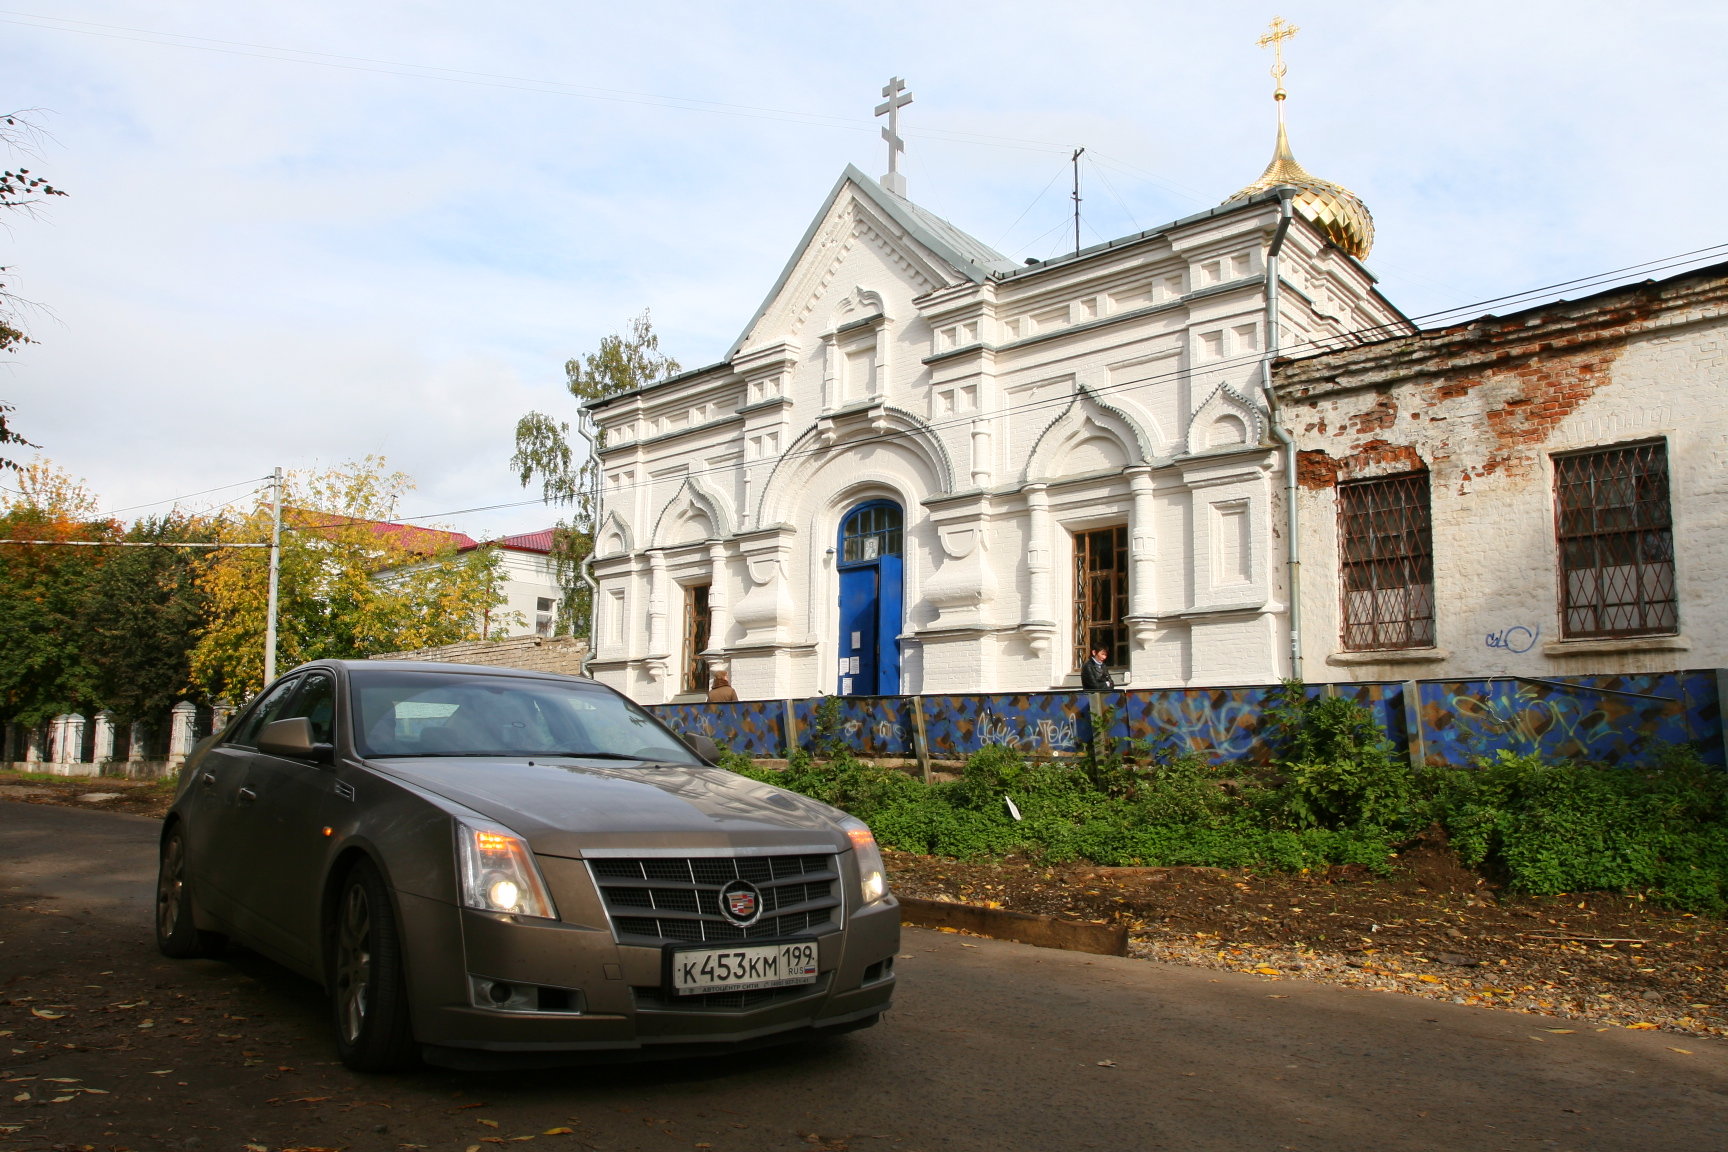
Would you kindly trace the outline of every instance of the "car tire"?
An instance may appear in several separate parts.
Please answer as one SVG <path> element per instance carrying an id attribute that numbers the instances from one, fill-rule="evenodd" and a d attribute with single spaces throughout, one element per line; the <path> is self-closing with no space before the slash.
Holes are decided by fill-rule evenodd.
<path id="1" fill-rule="evenodd" d="M 219 933 L 199 929 L 196 924 L 193 893 L 188 874 L 185 839 L 182 827 L 177 823 L 163 838 L 160 848 L 155 917 L 155 933 L 159 952 L 171 958 L 184 959 L 213 957 L 220 954 L 226 943 L 226 937 Z"/>
<path id="2" fill-rule="evenodd" d="M 349 1069 L 364 1072 L 385 1072 L 411 1066 L 418 1058 L 413 1038 L 406 982 L 403 971 L 400 938 L 387 886 L 375 865 L 362 859 L 347 873 L 340 888 L 329 940 L 329 965 L 332 1017 L 339 1057 Z"/>

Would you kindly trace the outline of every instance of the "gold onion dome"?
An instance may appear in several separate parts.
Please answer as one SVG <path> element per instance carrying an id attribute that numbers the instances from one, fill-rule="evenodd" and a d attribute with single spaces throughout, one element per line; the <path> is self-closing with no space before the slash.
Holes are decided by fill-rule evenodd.
<path id="1" fill-rule="evenodd" d="M 1291 186 L 1299 191 L 1293 199 L 1293 208 L 1310 220 L 1327 239 L 1358 260 L 1365 259 L 1372 245 L 1374 230 L 1371 214 L 1361 199 L 1341 185 L 1317 178 L 1307 172 L 1293 157 L 1281 116 L 1274 156 L 1260 178 L 1225 201 L 1232 204 L 1278 186 Z"/>
<path id="2" fill-rule="evenodd" d="M 1374 228 L 1371 214 L 1361 199 L 1342 185 L 1314 177 L 1297 162 L 1291 151 L 1284 125 L 1280 121 L 1274 156 L 1260 178 L 1229 198 L 1225 203 L 1237 202 L 1279 186 L 1291 186 L 1299 191 L 1293 199 L 1293 207 L 1314 224 L 1327 239 L 1357 259 L 1365 259 L 1373 244 Z"/>

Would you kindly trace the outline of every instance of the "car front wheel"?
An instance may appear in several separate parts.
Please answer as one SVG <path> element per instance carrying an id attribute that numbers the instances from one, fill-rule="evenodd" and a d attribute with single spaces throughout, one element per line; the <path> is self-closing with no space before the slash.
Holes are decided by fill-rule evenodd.
<path id="1" fill-rule="evenodd" d="M 416 1055 L 401 956 L 400 939 L 386 885 L 374 864 L 363 860 L 350 869 L 341 886 L 330 943 L 331 1000 L 338 1052 L 343 1064 L 356 1071 L 371 1072 L 389 1071 L 413 1064 Z"/>
<path id="2" fill-rule="evenodd" d="M 222 934 L 198 929 L 196 925 L 192 889 L 189 881 L 184 830 L 176 823 L 163 840 L 160 849 L 155 921 L 156 938 L 159 950 L 168 957 L 179 959 L 210 957 L 220 954 L 227 940 Z"/>

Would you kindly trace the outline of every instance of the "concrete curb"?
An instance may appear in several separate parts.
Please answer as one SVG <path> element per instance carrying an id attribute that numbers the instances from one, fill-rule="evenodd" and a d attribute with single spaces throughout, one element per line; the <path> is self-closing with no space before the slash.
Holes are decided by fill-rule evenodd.
<path id="1" fill-rule="evenodd" d="M 902 896 L 899 900 L 902 924 L 933 928 L 952 928 L 984 936 L 1039 946 L 1103 955 L 1123 956 L 1127 954 L 1128 933 L 1125 925 L 1109 925 L 1058 919 L 1054 917 Z"/>

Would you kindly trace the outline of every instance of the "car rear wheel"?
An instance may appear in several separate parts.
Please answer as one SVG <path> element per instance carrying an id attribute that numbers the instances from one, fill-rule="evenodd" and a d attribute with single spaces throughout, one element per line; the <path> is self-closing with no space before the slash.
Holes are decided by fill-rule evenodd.
<path id="1" fill-rule="evenodd" d="M 185 839 L 182 828 L 177 823 L 161 843 L 156 898 L 155 930 L 158 948 L 164 955 L 179 959 L 217 956 L 226 944 L 226 937 L 219 933 L 201 930 L 196 927 L 192 889 L 188 879 Z"/>
<path id="2" fill-rule="evenodd" d="M 341 886 L 330 943 L 331 999 L 338 1053 L 345 1066 L 363 1072 L 390 1071 L 415 1063 L 416 1051 L 412 1035 L 407 991 L 402 969 L 400 939 L 386 885 L 376 867 L 363 860 L 350 869 Z"/>

